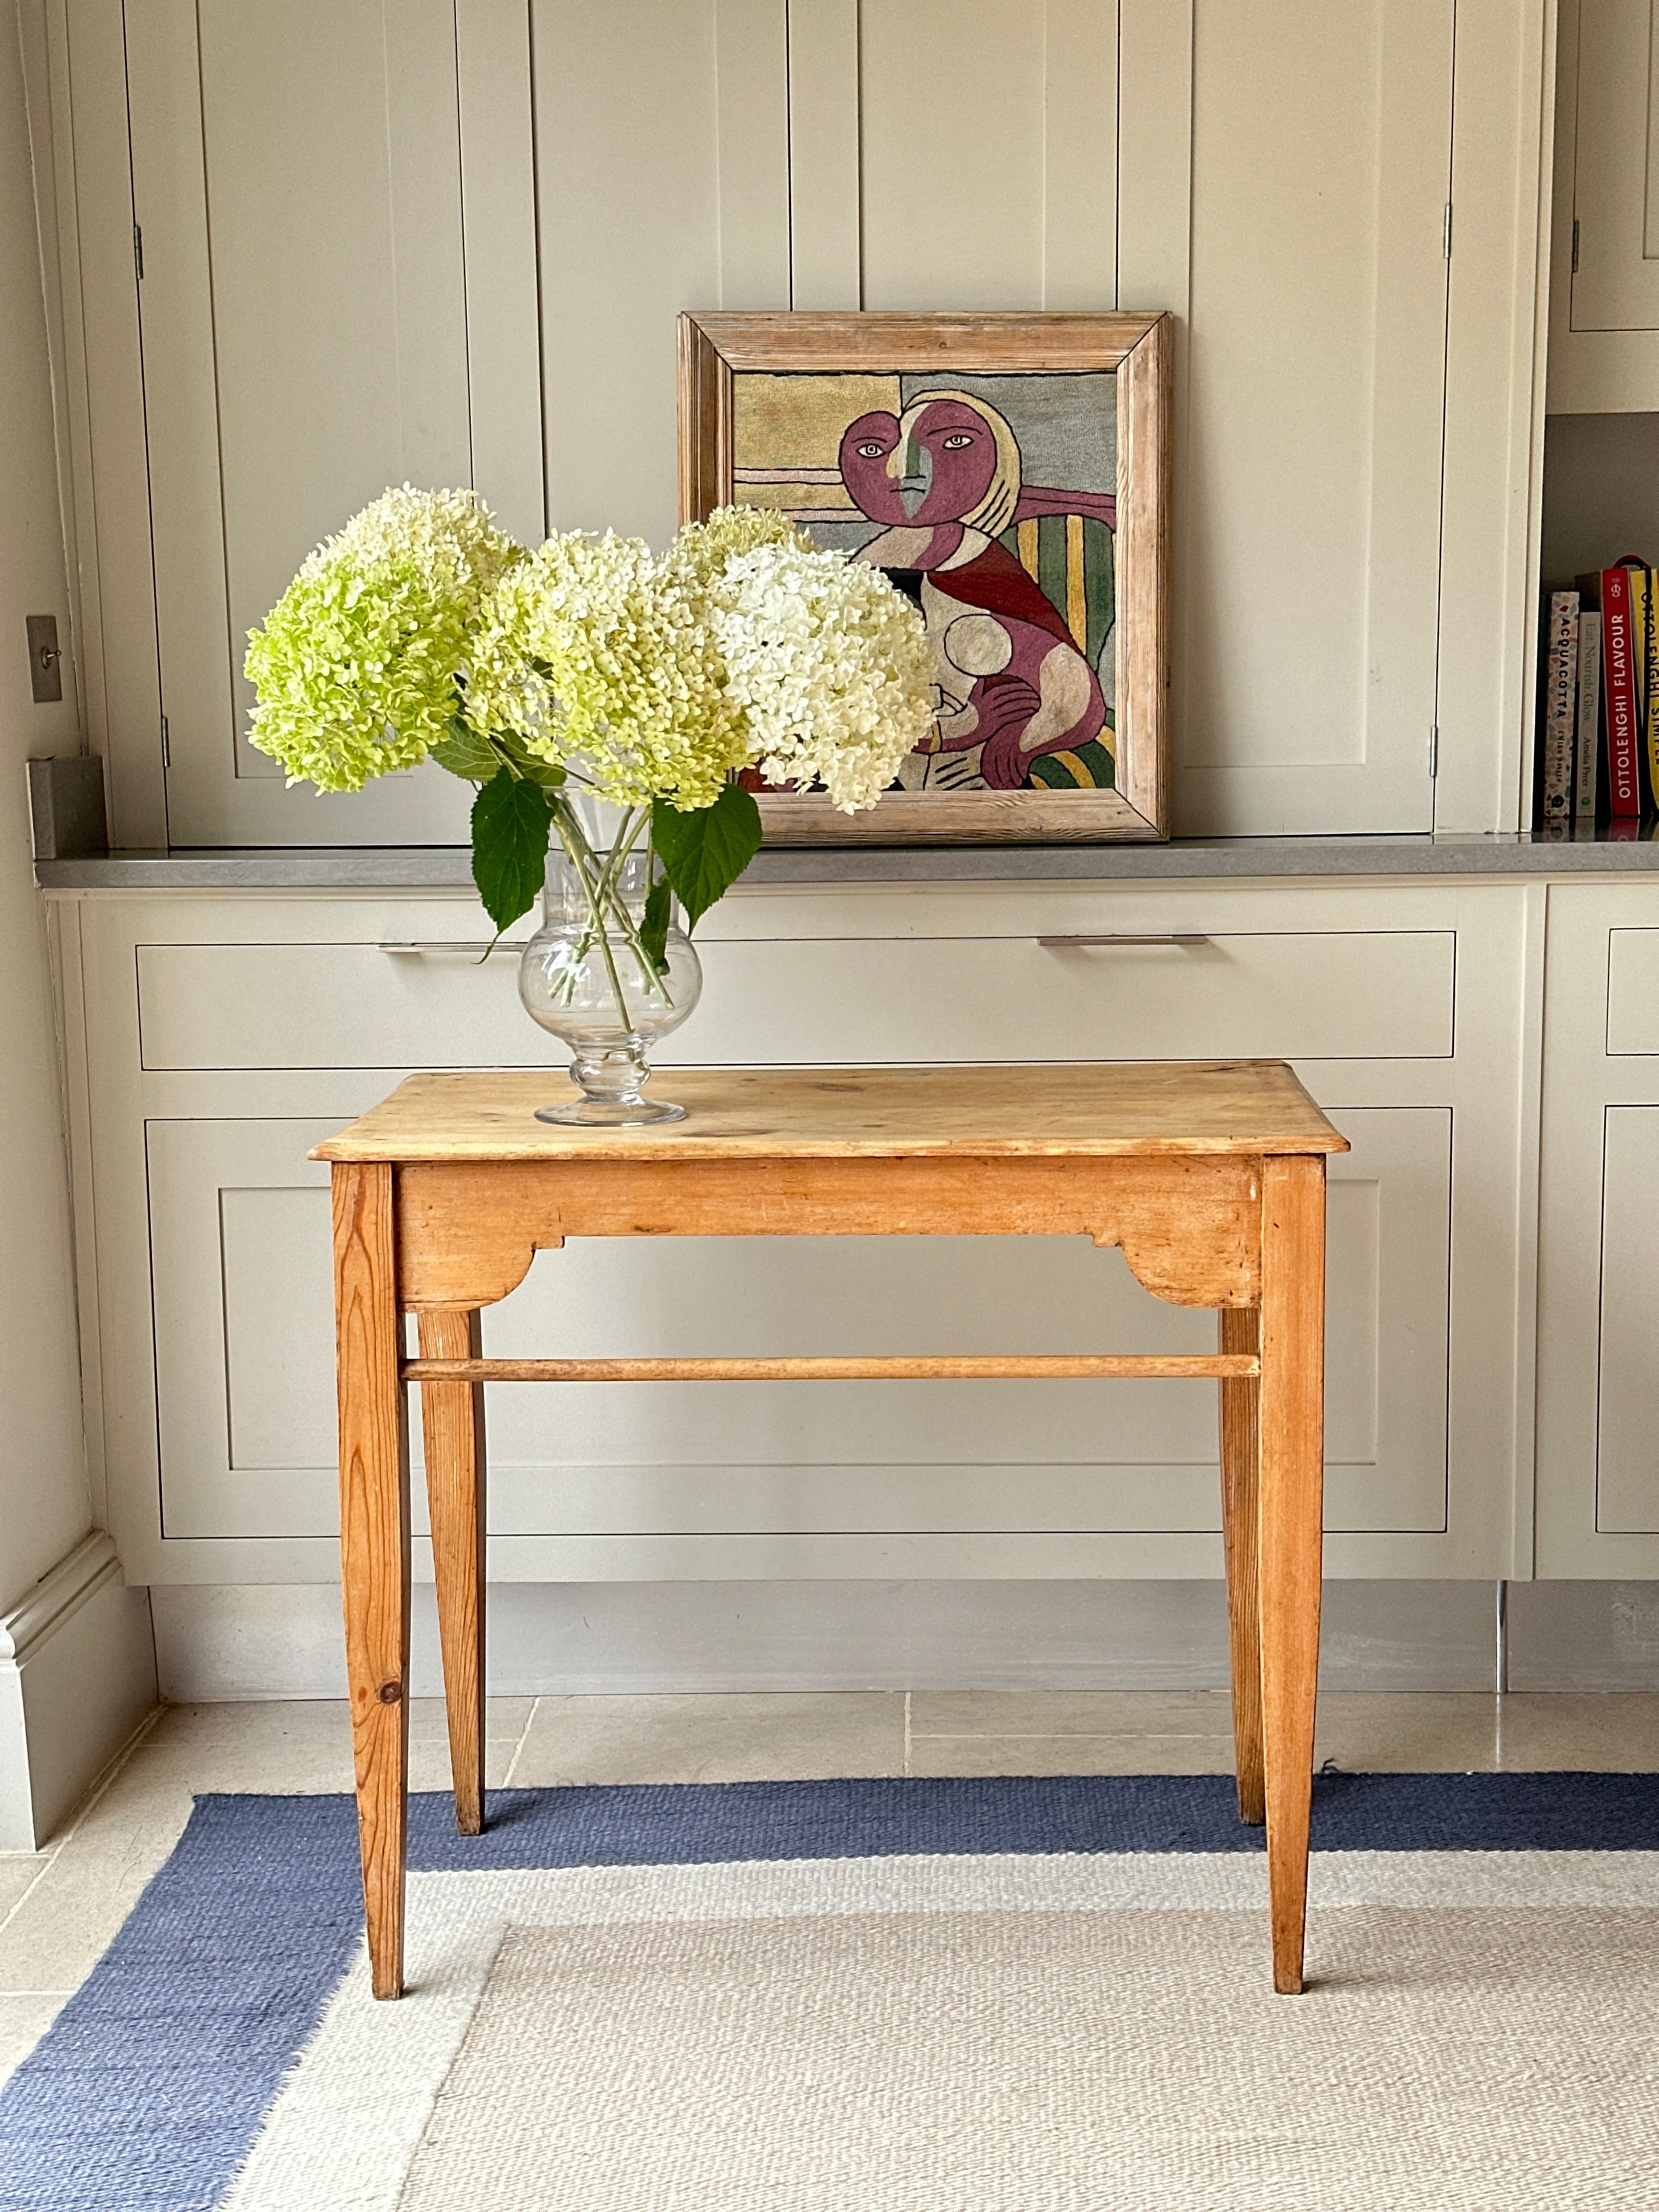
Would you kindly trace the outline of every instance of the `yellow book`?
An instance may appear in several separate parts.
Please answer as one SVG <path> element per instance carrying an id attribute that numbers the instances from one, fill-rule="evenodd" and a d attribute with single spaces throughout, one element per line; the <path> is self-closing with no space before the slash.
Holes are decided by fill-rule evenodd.
<path id="1" fill-rule="evenodd" d="M 1645 602 L 1648 617 L 1642 663 L 1645 703 L 1644 718 L 1645 744 L 1641 749 L 1643 811 L 1650 813 L 1659 810 L 1659 569 L 1647 571 Z"/>
<path id="2" fill-rule="evenodd" d="M 1633 670 L 1636 687 L 1638 729 L 1644 727 L 1647 692 L 1648 648 L 1650 627 L 1650 573 L 1647 568 L 1632 567 L 1628 571 L 1632 614 L 1632 640 Z"/>

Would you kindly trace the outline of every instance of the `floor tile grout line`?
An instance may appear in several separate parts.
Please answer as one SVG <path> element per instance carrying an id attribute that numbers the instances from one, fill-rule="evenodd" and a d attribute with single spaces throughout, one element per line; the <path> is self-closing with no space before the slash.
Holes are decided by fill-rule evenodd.
<path id="1" fill-rule="evenodd" d="M 107 1793 L 119 1775 L 155 1731 L 168 1706 L 159 1701 L 96 1780 L 76 1809 L 70 1822 L 54 1844 L 54 1854 L 73 1838 L 95 1807 Z"/>
<path id="2" fill-rule="evenodd" d="M 533 1696 L 530 1701 L 524 1724 L 507 1765 L 501 1787 L 505 1789 L 512 1786 L 519 1759 L 528 1737 L 538 1709 L 542 1699 Z"/>
<path id="3" fill-rule="evenodd" d="M 0 1914 L 0 1934 L 3 1934 L 4 1930 L 41 1884 L 55 1861 L 57 1855 L 55 1851 L 45 1857 L 44 1863 L 24 1889 L 3 1914 Z"/>
<path id="4" fill-rule="evenodd" d="M 1231 1751 L 1231 1737 L 1219 1735 L 1115 1730 L 1079 1731 L 907 1731 L 907 1742 L 950 1741 L 953 1742 L 976 1741 L 1094 1742 L 1123 1741 L 1149 1743 L 1209 1744 Z"/>

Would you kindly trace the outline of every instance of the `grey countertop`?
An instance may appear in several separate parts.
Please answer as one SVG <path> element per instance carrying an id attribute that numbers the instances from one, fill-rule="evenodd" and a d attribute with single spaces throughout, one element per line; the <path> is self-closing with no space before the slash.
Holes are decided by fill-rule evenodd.
<path id="1" fill-rule="evenodd" d="M 760 853 L 742 880 L 750 885 L 1314 878 L 1342 878 L 1432 876 L 1533 877 L 1659 872 L 1659 842 L 1646 826 L 1640 839 L 1584 838 L 1549 842 L 1528 835 L 1177 838 L 1164 843 L 923 848 L 775 848 Z M 36 861 L 37 880 L 48 890 L 398 890 L 440 892 L 471 888 L 470 854 L 465 847 L 359 847 L 113 852 L 106 855 Z"/>

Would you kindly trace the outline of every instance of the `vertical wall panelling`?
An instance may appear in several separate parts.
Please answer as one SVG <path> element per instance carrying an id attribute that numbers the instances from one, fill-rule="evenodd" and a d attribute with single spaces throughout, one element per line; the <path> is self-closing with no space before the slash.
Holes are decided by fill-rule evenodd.
<path id="1" fill-rule="evenodd" d="M 1381 0 L 1311 13 L 1299 0 L 1199 0 L 1194 10 L 1189 344 L 1182 429 L 1186 476 L 1176 553 L 1176 819 L 1184 830 L 1247 833 L 1427 830 L 1432 811 L 1428 739 L 1434 711 L 1447 281 L 1443 239 L 1450 162 L 1453 0 Z M 1132 106 L 1126 51 L 1121 105 Z"/>
<path id="2" fill-rule="evenodd" d="M 389 483 L 449 484 L 471 482 L 453 0 L 293 0 L 250 11 L 228 0 L 199 0 L 202 128 L 211 230 L 207 241 L 223 489 L 224 548 L 237 722 L 252 700 L 239 668 L 246 634 L 280 593 L 309 546 Z M 237 775 L 281 778 L 278 764 L 242 745 Z"/>
<path id="3" fill-rule="evenodd" d="M 863 296 L 860 185 L 860 0 L 787 0 L 792 306 L 798 310 L 854 310 L 878 304 Z M 912 58 L 918 84 L 930 72 Z M 912 94 L 912 106 L 927 105 L 919 93 Z"/>
<path id="4" fill-rule="evenodd" d="M 788 0 L 715 0 L 719 186 L 719 306 L 728 310 L 787 309 L 791 306 L 788 73 Z M 707 303 L 687 300 L 690 308 Z"/>
<path id="5" fill-rule="evenodd" d="M 133 0 L 126 10 L 133 192 L 145 251 L 140 295 L 161 691 L 170 745 L 169 830 L 181 844 L 447 842 L 465 837 L 465 792 L 433 770 L 386 780 L 351 798 L 286 791 L 279 768 L 240 736 L 252 697 L 240 672 L 246 640 L 312 545 L 389 483 L 476 484 L 511 529 L 538 538 L 544 510 L 528 10 L 513 0 L 294 0 L 250 10 L 222 0 Z"/>
<path id="6" fill-rule="evenodd" d="M 537 276 L 535 140 L 532 94 L 529 0 L 455 0 L 455 39 L 459 112 L 467 373 L 473 483 L 488 500 L 502 527 L 527 544 L 538 544 L 546 532 L 538 286 Z"/>
<path id="7" fill-rule="evenodd" d="M 387 781 L 349 799 L 285 791 L 280 769 L 236 733 L 250 699 L 240 670 L 246 638 L 313 544 L 390 483 L 466 483 L 471 476 L 453 0 L 295 0 L 254 11 L 220 0 L 133 0 L 127 12 L 134 195 L 146 246 L 141 298 L 162 692 L 170 740 L 169 829 L 179 843 L 428 841 L 464 836 L 465 793 L 430 769 Z"/>
<path id="8" fill-rule="evenodd" d="M 1117 306 L 1127 312 L 1166 311 L 1177 319 L 1180 343 L 1177 363 L 1178 388 L 1184 388 L 1186 329 L 1190 307 L 1194 0 L 1118 0 L 1117 194 L 1116 214 Z M 1182 463 L 1177 444 L 1177 514 Z"/>
<path id="9" fill-rule="evenodd" d="M 1118 68 L 1117 9 L 1096 0 L 1047 0 L 1045 49 L 1042 308 L 1052 311 L 1104 309 L 1116 304 L 1118 157 Z"/>
<path id="10" fill-rule="evenodd" d="M 538 206 L 550 520 L 554 527 L 615 528 L 662 544 L 676 526 L 676 315 L 720 296 L 720 241 L 714 0 L 680 0 L 671 9 L 632 0 L 598 8 L 588 0 L 535 0 L 532 23 L 539 177 Z"/>
<path id="11" fill-rule="evenodd" d="M 1434 823 L 1441 830 L 1480 831 L 1516 830 L 1531 820 L 1531 763 L 1551 221 L 1550 138 L 1556 37 L 1554 0 L 1516 0 L 1504 8 L 1462 7 L 1457 9 L 1442 557 L 1437 718 L 1440 732 Z"/>
<path id="12" fill-rule="evenodd" d="M 1111 307 L 1115 283 L 1116 57 L 1115 9 L 1080 0 L 862 0 L 857 146 L 861 172 L 863 305 L 870 309 L 1006 310 Z M 985 126 L 969 134 L 963 121 L 981 113 Z"/>
<path id="13" fill-rule="evenodd" d="M 85 468 L 77 490 L 84 655 L 89 733 L 108 758 L 111 838 L 135 846 L 166 844 L 167 826 L 160 745 L 160 696 L 150 537 L 123 26 L 120 10 L 102 0 L 54 0 L 47 20 L 55 112 L 72 118 L 73 187 L 61 176 L 62 209 L 75 210 L 64 244 L 65 316 L 71 349 L 71 421 Z"/>
<path id="14" fill-rule="evenodd" d="M 661 540 L 674 523 L 674 314 L 685 306 L 1166 307 L 1177 318 L 1174 702 L 1176 827 L 1241 833 L 1504 827 L 1519 819 L 1527 750 L 1540 137 L 1555 0 L 1457 13 L 1447 0 L 27 0 L 43 17 L 53 105 L 74 109 L 76 205 L 64 245 L 64 368 L 72 428 L 84 331 L 85 430 L 96 487 L 77 485 L 88 721 L 111 752 L 117 836 L 133 842 L 447 842 L 464 836 L 465 793 L 427 771 L 343 799 L 294 792 L 235 736 L 244 636 L 314 539 L 388 481 L 476 480 L 514 529 L 615 525 Z M 129 80 L 131 164 L 147 273 L 137 283 L 127 173 Z M 164 815 L 158 738 L 165 711 L 173 752 Z M 1448 199 L 1457 201 L 1455 252 L 1442 252 Z"/>
<path id="15" fill-rule="evenodd" d="M 144 228 L 141 309 L 148 442 L 149 512 L 155 547 L 155 616 L 161 666 L 161 709 L 167 716 L 172 758 L 168 797 L 180 818 L 173 831 L 183 842 L 213 811 L 237 772 L 231 612 L 228 592 L 213 302 L 197 11 L 192 0 L 132 0 L 126 11 L 135 209 Z"/>
<path id="16" fill-rule="evenodd" d="M 975 310 L 1033 309 L 1042 304 L 1045 204 L 1045 0 L 863 0 L 860 83 L 865 307 L 872 310 L 933 307 Z"/>

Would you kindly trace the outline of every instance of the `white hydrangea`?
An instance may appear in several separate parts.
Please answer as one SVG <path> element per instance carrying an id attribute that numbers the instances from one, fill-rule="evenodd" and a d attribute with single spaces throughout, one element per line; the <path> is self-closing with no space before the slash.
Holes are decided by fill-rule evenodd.
<path id="1" fill-rule="evenodd" d="M 727 696 L 746 717 L 751 751 L 769 782 L 821 783 L 837 810 L 850 812 L 871 807 L 892 783 L 900 763 L 933 731 L 933 661 L 921 616 L 874 566 L 787 543 L 762 545 L 730 560 L 711 596 L 709 618 L 724 659 Z"/>

